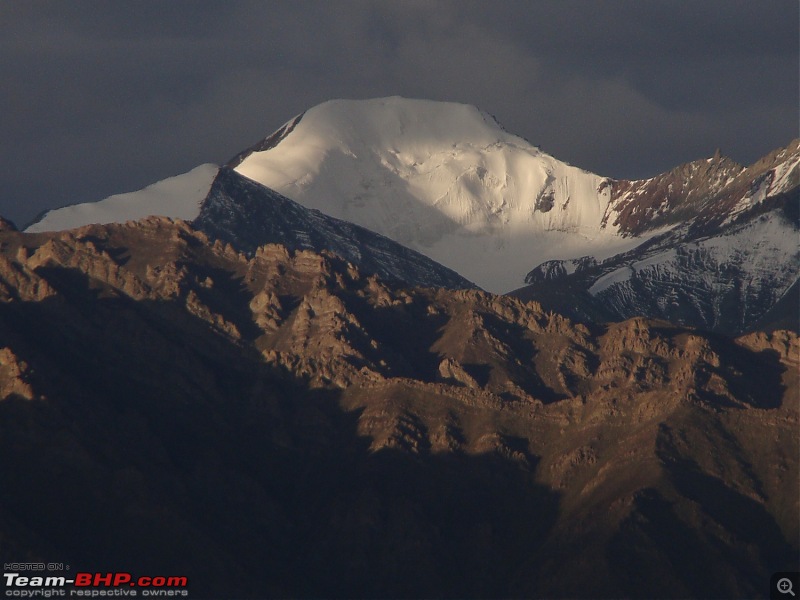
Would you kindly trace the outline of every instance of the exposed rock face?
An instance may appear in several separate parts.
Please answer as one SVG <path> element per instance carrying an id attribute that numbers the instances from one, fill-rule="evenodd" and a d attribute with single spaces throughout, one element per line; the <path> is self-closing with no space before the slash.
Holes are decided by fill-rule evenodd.
<path id="1" fill-rule="evenodd" d="M 613 181 L 611 206 L 606 215 L 606 223 L 618 226 L 622 232 L 631 235 L 641 235 L 650 230 L 679 223 L 693 218 L 703 209 L 710 199 L 717 195 L 743 171 L 744 167 L 717 153 L 712 159 L 696 161 L 682 165 L 670 171 L 650 179 L 634 181 L 624 180 Z"/>
<path id="2" fill-rule="evenodd" d="M 302 118 L 304 113 L 299 114 L 270 135 L 248 148 L 239 153 L 226 163 L 225 167 L 232 169 L 238 166 L 251 154 L 255 152 L 262 152 L 275 147 L 293 131 Z"/>
<path id="3" fill-rule="evenodd" d="M 537 304 L 474 290 L 405 289 L 363 273 L 337 256 L 267 243 L 247 255 L 183 223 L 155 218 L 125 225 L 93 226 L 55 234 L 0 233 L 0 447 L 6 485 L 0 489 L 0 540 L 29 560 L 64 555 L 79 567 L 180 573 L 189 576 L 192 597 L 433 597 L 752 597 L 762 595 L 772 572 L 794 568 L 798 559 L 798 336 L 787 330 L 730 340 L 640 318 L 601 327 L 580 325 Z"/>
<path id="4" fill-rule="evenodd" d="M 777 149 L 746 168 L 723 156 L 718 151 L 712 158 L 693 161 L 650 179 L 633 181 L 621 180 L 608 180 L 612 198 L 603 224 L 616 226 L 624 234 L 636 236 L 668 226 L 692 223 L 695 228 L 728 222 L 754 208 L 770 197 L 786 193 L 800 185 L 800 139 L 795 139 L 786 147 Z"/>
<path id="5" fill-rule="evenodd" d="M 30 385 L 27 381 L 29 373 L 27 364 L 19 359 L 10 348 L 0 348 L 0 398 L 6 398 L 12 395 L 29 400 L 33 399 L 33 391 Z"/>

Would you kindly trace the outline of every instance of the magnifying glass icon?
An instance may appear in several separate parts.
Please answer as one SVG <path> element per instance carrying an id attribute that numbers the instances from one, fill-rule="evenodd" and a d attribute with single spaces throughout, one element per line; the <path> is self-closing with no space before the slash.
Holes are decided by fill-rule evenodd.
<path id="1" fill-rule="evenodd" d="M 790 594 L 794 597 L 796 596 L 793 590 L 793 585 L 791 580 L 787 578 L 782 578 L 777 581 L 776 587 L 781 594 Z"/>

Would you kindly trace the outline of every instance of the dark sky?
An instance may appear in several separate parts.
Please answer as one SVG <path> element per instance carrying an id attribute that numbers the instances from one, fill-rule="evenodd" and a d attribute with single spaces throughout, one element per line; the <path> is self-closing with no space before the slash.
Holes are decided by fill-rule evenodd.
<path id="1" fill-rule="evenodd" d="M 713 153 L 716 148 L 745 165 L 798 136 L 798 4 L 796 0 L 648 1 L 641 0 L 465 1 L 280 1 L 54 1 L 8 0 L 0 3 L 0 144 L 2 155 L 0 213 L 23 225 L 43 209 L 133 190 L 207 162 L 221 163 L 309 107 L 331 98 L 362 98 L 395 95 L 472 103 L 495 115 L 506 128 L 561 159 L 600 174 L 615 177 L 644 177 Z"/>

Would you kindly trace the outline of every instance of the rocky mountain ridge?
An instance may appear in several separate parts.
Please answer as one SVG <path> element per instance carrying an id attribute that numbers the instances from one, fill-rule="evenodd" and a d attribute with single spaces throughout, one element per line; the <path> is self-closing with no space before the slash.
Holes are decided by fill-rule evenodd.
<path id="1" fill-rule="evenodd" d="M 247 254 L 180 221 L 154 219 L 47 234 L 0 233 L 0 448 L 8 484 L 0 488 L 0 539 L 5 549 L 26 560 L 65 555 L 85 569 L 115 567 L 188 573 L 192 597 L 412 597 L 688 597 L 764 597 L 771 572 L 793 568 L 798 559 L 798 336 L 792 332 L 756 333 L 733 340 L 639 318 L 604 326 L 578 324 L 533 302 L 471 290 L 407 288 L 364 273 L 337 255 L 264 244 Z"/>

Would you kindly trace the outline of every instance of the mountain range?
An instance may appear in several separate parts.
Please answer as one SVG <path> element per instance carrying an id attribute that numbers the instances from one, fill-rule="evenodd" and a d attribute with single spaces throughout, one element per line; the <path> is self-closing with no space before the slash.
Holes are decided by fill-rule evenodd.
<path id="1" fill-rule="evenodd" d="M 800 358 L 798 278 L 800 139 L 746 168 L 717 153 L 648 179 L 629 181 L 595 175 L 557 160 L 470 105 L 395 98 L 329 102 L 308 110 L 221 166 L 206 164 L 138 191 L 49 211 L 22 231 L 0 218 L 0 552 L 5 560 L 38 563 L 64 560 L 82 571 L 185 575 L 193 598 L 621 598 L 759 598 L 769 596 L 772 573 L 797 570 L 800 560 Z"/>
<path id="2" fill-rule="evenodd" d="M 521 298 L 537 299 L 573 318 L 596 320 L 619 320 L 640 314 L 715 331 L 735 334 L 755 328 L 798 328 L 798 272 L 800 261 L 798 241 L 800 192 L 798 163 L 800 143 L 797 139 L 789 147 L 775 151 L 747 169 L 717 155 L 711 159 L 689 163 L 663 175 L 628 186 L 623 184 L 614 210 L 627 233 L 637 236 L 649 226 L 669 228 L 631 250 L 601 261 L 588 256 L 577 260 L 544 262 L 526 276 L 527 287 L 513 292 Z"/>
<path id="3" fill-rule="evenodd" d="M 249 256 L 181 221 L 154 218 L 46 234 L 0 233 L 0 441 L 4 484 L 0 489 L 0 547 L 5 557 L 33 562 L 61 556 L 79 570 L 187 575 L 191 597 L 610 597 L 766 597 L 771 572 L 793 570 L 798 563 L 798 335 L 791 332 L 755 333 L 733 339 L 639 318 L 608 325 L 581 325 L 533 303 L 472 289 L 410 288 L 362 272 L 336 255 L 266 244 Z"/>
<path id="4" fill-rule="evenodd" d="M 700 328 L 737 334 L 757 324 L 782 323 L 797 328 L 797 317 L 781 306 L 791 304 L 799 274 L 797 203 L 800 191 L 800 139 L 746 168 L 720 155 L 698 160 L 646 180 L 628 181 L 599 176 L 561 162 L 521 138 L 505 131 L 492 116 L 469 105 L 393 98 L 358 101 L 330 101 L 304 112 L 220 168 L 208 164 L 135 193 L 51 211 L 26 229 L 30 232 L 58 230 L 90 223 L 120 222 L 153 214 L 200 221 L 205 228 L 212 228 L 211 220 L 200 214 L 218 177 L 228 183 L 236 173 L 271 190 L 275 202 L 282 195 L 315 212 L 302 219 L 297 206 L 282 231 L 300 231 L 320 214 L 359 226 L 397 242 L 391 253 L 409 257 L 408 248 L 450 269 L 489 292 L 513 292 L 578 319 L 613 320 L 649 315 Z M 390 274 L 413 284 L 464 287 L 464 281 L 423 279 L 398 267 Z M 238 226 L 248 244 L 286 241 L 286 233 L 244 231 L 243 221 Z M 367 249 L 361 257 L 349 252 L 345 257 L 369 271 L 388 275 L 374 265 L 384 260 Z M 346 253 L 340 241 L 315 232 L 315 244 L 297 247 Z M 237 244 L 230 229 L 225 240 Z M 275 215 L 248 223 L 273 221 Z M 427 262 L 428 272 L 439 269 Z"/>

